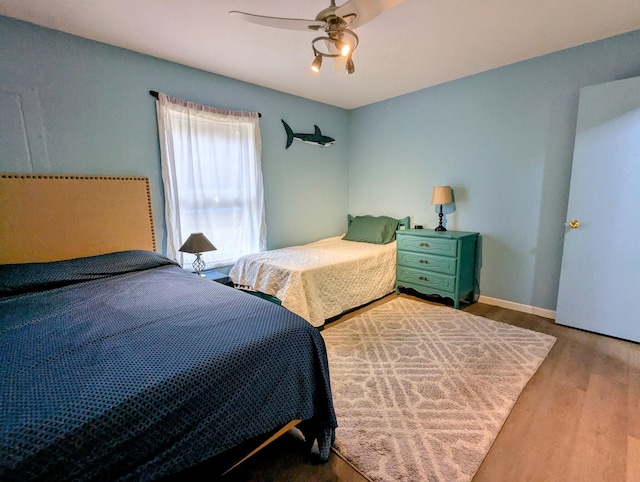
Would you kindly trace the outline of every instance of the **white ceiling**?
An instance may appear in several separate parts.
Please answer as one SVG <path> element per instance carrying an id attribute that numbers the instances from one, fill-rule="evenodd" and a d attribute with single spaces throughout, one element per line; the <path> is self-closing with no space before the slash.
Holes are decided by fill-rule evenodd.
<path id="1" fill-rule="evenodd" d="M 228 15 L 229 10 L 238 10 L 262 15 L 313 19 L 318 12 L 330 4 L 328 0 L 0 0 L 0 14 L 255 84 L 348 109 L 354 108 L 494 68 L 634 30 L 640 29 L 640 0 L 406 0 L 355 30 L 360 38 L 360 45 L 353 55 L 356 73 L 348 76 L 326 59 L 320 74 L 313 74 L 309 68 L 313 58 L 310 42 L 317 35 L 313 32 L 275 29 L 244 22 Z"/>

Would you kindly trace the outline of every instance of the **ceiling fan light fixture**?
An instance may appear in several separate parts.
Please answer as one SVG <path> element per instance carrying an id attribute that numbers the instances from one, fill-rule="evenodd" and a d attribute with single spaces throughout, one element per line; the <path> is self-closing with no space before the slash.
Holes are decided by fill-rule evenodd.
<path id="1" fill-rule="evenodd" d="M 316 55 L 310 67 L 313 72 L 318 73 L 319 73 L 321 68 L 322 62 L 322 54 L 314 51 Z"/>
<path id="2" fill-rule="evenodd" d="M 345 69 L 347 74 L 353 74 L 355 71 L 355 66 L 351 56 L 349 56 L 346 62 L 346 69 Z"/>
<path id="3" fill-rule="evenodd" d="M 355 72 L 354 64 L 352 59 L 352 55 L 358 45 L 359 41 L 358 36 L 350 30 L 345 29 L 338 32 L 334 30 L 330 32 L 325 36 L 316 37 L 311 44 L 315 58 L 311 66 L 311 70 L 315 72 L 319 72 L 323 57 L 334 58 L 346 57 L 346 70 L 347 74 L 351 74 Z"/>

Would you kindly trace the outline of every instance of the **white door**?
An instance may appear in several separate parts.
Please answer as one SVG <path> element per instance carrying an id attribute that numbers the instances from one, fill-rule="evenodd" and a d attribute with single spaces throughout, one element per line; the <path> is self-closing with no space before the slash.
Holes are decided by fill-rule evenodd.
<path id="1" fill-rule="evenodd" d="M 640 294 L 640 77 L 583 88 L 580 92 L 578 116 L 564 246 L 556 315 L 557 323 L 633 341 L 640 342 L 640 314 L 637 307 L 637 301 Z"/>

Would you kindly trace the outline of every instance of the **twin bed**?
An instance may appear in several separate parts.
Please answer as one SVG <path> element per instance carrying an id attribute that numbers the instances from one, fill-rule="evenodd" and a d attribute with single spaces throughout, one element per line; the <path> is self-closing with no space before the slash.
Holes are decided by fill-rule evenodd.
<path id="1" fill-rule="evenodd" d="M 349 216 L 349 225 L 346 235 L 329 238 L 305 245 L 278 249 L 244 256 L 236 262 L 230 272 L 230 277 L 235 284 L 278 298 L 283 306 L 305 319 L 314 326 L 321 327 L 327 320 L 344 312 L 382 297 L 394 291 L 396 275 L 396 249 L 395 232 L 397 228 L 409 227 L 409 218 L 395 219 L 383 216 Z"/>
<path id="2" fill-rule="evenodd" d="M 297 424 L 309 444 L 316 440 L 320 458 L 327 461 L 337 422 L 334 414 L 325 345 L 318 330 L 286 308 L 186 272 L 155 250 L 148 179 L 139 178 L 0 174 L 0 438 L 0 480 L 151 480 L 175 474 L 264 433 L 279 433 Z"/>

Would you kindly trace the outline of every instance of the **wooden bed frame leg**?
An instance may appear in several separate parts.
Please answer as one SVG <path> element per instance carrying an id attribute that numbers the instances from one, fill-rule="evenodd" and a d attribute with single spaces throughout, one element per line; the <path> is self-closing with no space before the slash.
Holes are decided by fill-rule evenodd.
<path id="1" fill-rule="evenodd" d="M 299 419 L 295 419 L 290 422 L 281 428 L 256 448 L 227 470 L 221 475 L 224 476 L 243 462 L 265 447 L 285 433 L 300 423 L 302 421 Z"/>

